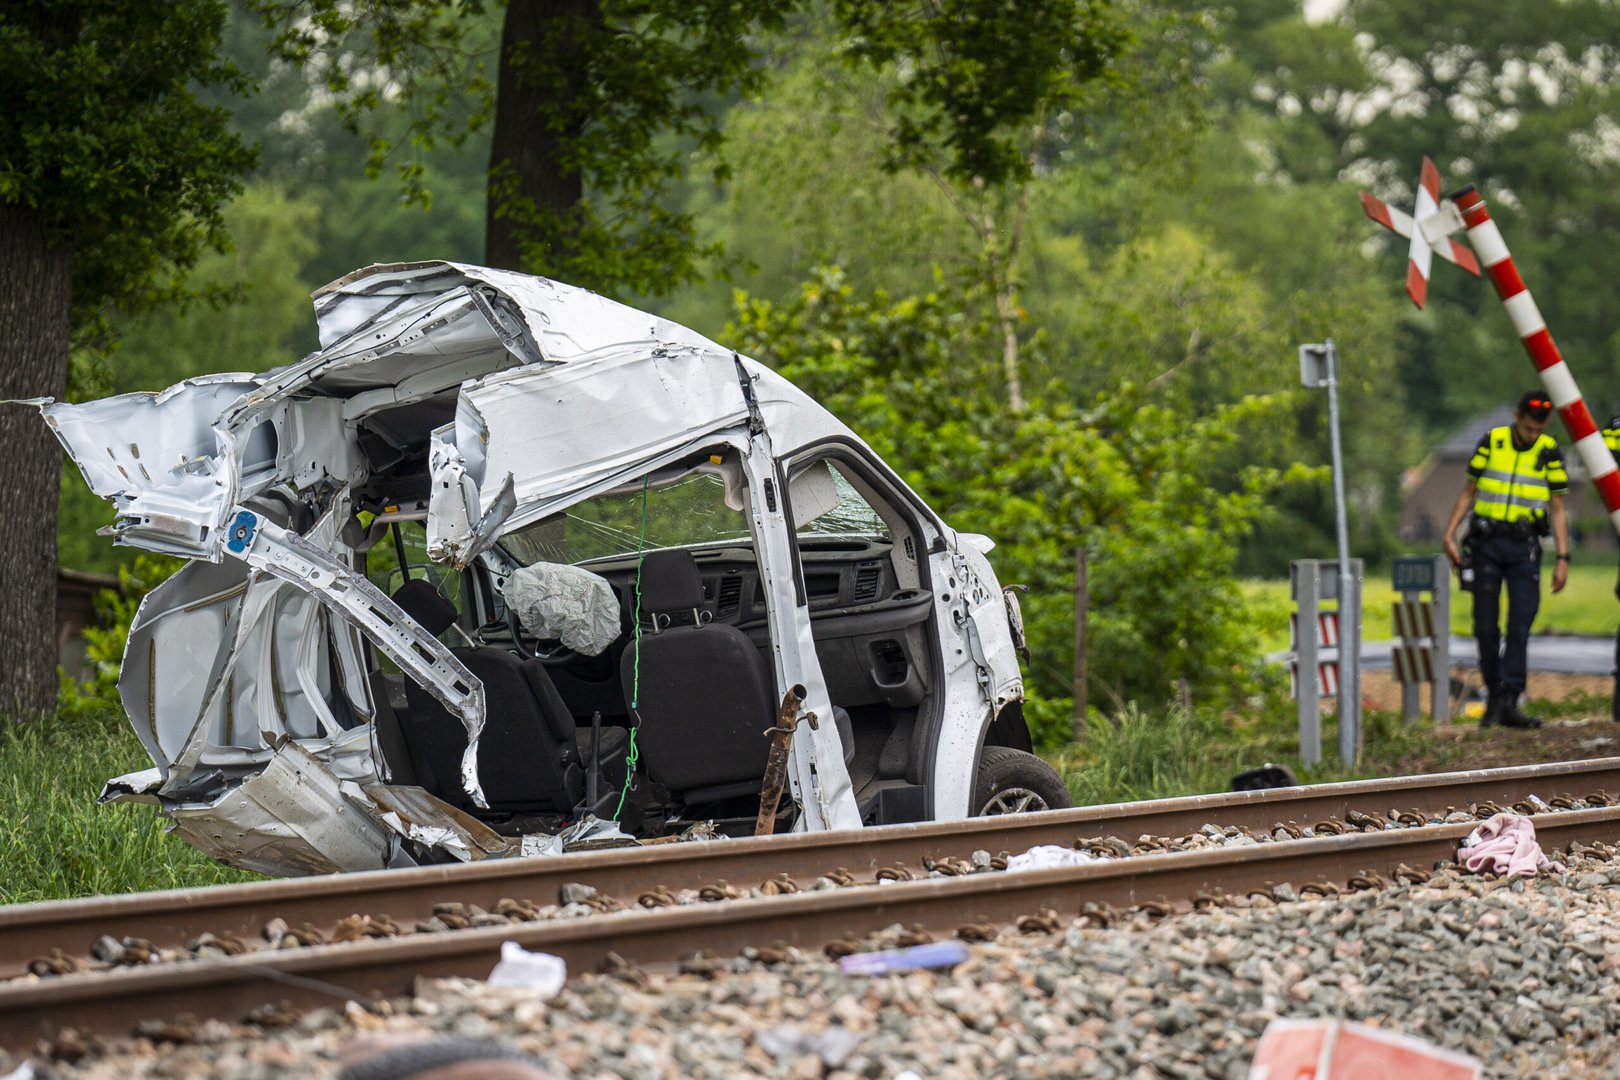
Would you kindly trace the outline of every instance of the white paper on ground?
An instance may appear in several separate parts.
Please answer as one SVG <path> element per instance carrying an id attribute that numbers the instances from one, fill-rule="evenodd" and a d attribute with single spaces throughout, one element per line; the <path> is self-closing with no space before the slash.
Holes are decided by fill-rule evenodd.
<path id="1" fill-rule="evenodd" d="M 1008 858 L 1007 872 L 1044 869 L 1054 867 L 1073 866 L 1100 860 L 1089 853 L 1056 845 L 1038 845 L 1023 853 Z"/>
<path id="2" fill-rule="evenodd" d="M 489 986 L 534 989 L 541 997 L 550 998 L 560 991 L 566 981 L 567 973 L 565 961 L 557 956 L 540 952 L 530 952 L 514 941 L 503 942 L 500 962 L 496 964 L 487 980 Z"/>

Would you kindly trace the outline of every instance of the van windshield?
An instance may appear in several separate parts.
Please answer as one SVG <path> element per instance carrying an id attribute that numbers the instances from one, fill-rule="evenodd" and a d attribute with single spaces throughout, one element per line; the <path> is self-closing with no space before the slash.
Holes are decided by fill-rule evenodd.
<path id="1" fill-rule="evenodd" d="M 753 545 L 746 515 L 725 505 L 723 481 L 716 475 L 694 472 L 666 485 L 645 488 L 645 515 L 642 488 L 616 491 L 578 502 L 566 510 L 510 532 L 501 539 L 501 547 L 525 566 L 541 562 L 577 564 L 663 548 L 724 544 Z"/>

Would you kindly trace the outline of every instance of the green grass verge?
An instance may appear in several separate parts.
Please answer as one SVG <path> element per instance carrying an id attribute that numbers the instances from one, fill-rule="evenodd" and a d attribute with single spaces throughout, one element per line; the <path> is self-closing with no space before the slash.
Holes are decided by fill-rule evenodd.
<path id="1" fill-rule="evenodd" d="M 1092 712 L 1083 744 L 1067 746 L 1047 755 L 1066 780 L 1078 806 L 1229 791 L 1236 774 L 1269 762 L 1288 765 L 1301 783 L 1322 783 L 1390 775 L 1404 757 L 1451 748 L 1453 743 L 1435 739 L 1430 724 L 1407 725 L 1395 712 L 1371 711 L 1363 715 L 1363 755 L 1359 767 L 1346 767 L 1336 760 L 1337 725 L 1330 714 L 1322 719 L 1323 762 L 1308 767 L 1299 763 L 1298 726 L 1294 703 L 1278 690 L 1252 698 L 1242 714 L 1205 709 L 1171 709 L 1158 715 L 1133 706 L 1113 718 Z"/>
<path id="2" fill-rule="evenodd" d="M 1544 566 L 1542 600 L 1532 634 L 1613 635 L 1620 620 L 1620 606 L 1614 595 L 1616 569 L 1610 564 L 1572 566 L 1566 588 L 1558 594 L 1551 593 L 1551 559 Z M 1239 583 L 1247 603 L 1263 616 L 1263 625 L 1275 628 L 1260 639 L 1259 650 L 1264 653 L 1288 648 L 1288 615 L 1294 608 L 1287 580 L 1247 580 Z M 1387 570 L 1376 579 L 1369 577 L 1363 585 L 1364 629 L 1368 640 L 1384 640 L 1394 637 L 1391 612 L 1397 593 L 1390 587 Z M 1471 635 L 1472 608 L 1470 596 L 1453 588 L 1452 595 L 1451 628 L 1454 635 Z"/>
<path id="3" fill-rule="evenodd" d="M 122 716 L 102 714 L 78 717 L 62 715 L 44 722 L 0 724 L 0 801 L 8 808 L 0 823 L 0 902 L 13 903 L 257 880 L 261 876 L 221 866 L 166 831 L 165 822 L 151 806 L 130 804 L 98 805 L 96 800 L 106 779 L 150 766 L 150 759 Z"/>

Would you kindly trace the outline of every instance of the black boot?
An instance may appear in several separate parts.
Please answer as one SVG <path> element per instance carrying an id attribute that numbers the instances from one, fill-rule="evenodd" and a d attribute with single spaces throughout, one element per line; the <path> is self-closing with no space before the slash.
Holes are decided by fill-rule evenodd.
<path id="1" fill-rule="evenodd" d="M 1480 725 L 1482 729 L 1503 724 L 1502 718 L 1506 700 L 1500 695 L 1493 691 L 1489 696 L 1486 708 L 1480 719 Z"/>
<path id="2" fill-rule="evenodd" d="M 1518 729 L 1536 729 L 1542 726 L 1540 717 L 1528 715 L 1522 712 L 1513 698 L 1506 698 L 1504 706 L 1499 713 L 1498 722 L 1506 727 Z"/>

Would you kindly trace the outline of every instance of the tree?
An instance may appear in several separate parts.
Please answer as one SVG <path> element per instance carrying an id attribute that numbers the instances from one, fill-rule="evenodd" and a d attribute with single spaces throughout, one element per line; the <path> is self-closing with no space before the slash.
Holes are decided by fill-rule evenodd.
<path id="1" fill-rule="evenodd" d="M 719 144 L 718 111 L 709 97 L 756 88 L 764 76 L 750 44 L 759 32 L 780 27 L 792 4 L 728 0 L 566 0 L 509 0 L 496 35 L 483 0 L 249 0 L 276 31 L 275 52 L 294 63 L 313 66 L 355 129 L 370 132 L 374 174 L 392 159 L 410 199 L 427 199 L 418 154 L 448 141 L 457 144 L 485 125 L 492 125 L 484 259 L 490 265 L 545 274 L 601 291 L 659 294 L 700 276 L 715 250 L 696 244 L 690 216 L 670 208 L 672 186 L 683 176 L 691 147 L 710 152 Z M 409 116 L 403 142 L 378 134 L 370 115 L 386 105 Z M 484 50 L 490 37 L 498 39 L 495 80 L 488 78 Z"/>
<path id="2" fill-rule="evenodd" d="M 0 400 L 63 396 L 71 339 L 96 335 L 109 311 L 138 309 L 178 295 L 180 276 L 204 248 L 224 244 L 219 206 L 239 189 L 238 177 L 251 165 L 252 153 L 229 132 L 225 111 L 200 105 L 192 89 L 197 82 L 242 86 L 238 74 L 216 58 L 226 11 L 221 0 L 179 0 L 157 5 L 133 5 L 110 0 L 16 0 L 0 15 L 0 143 L 7 155 L 0 165 Z M 0 714 L 22 717 L 48 712 L 56 694 L 54 596 L 59 448 L 36 414 L 18 407 L 0 408 L 0 443 L 9 476 L 0 493 L 0 617 L 14 644 L 0 677 Z"/>

